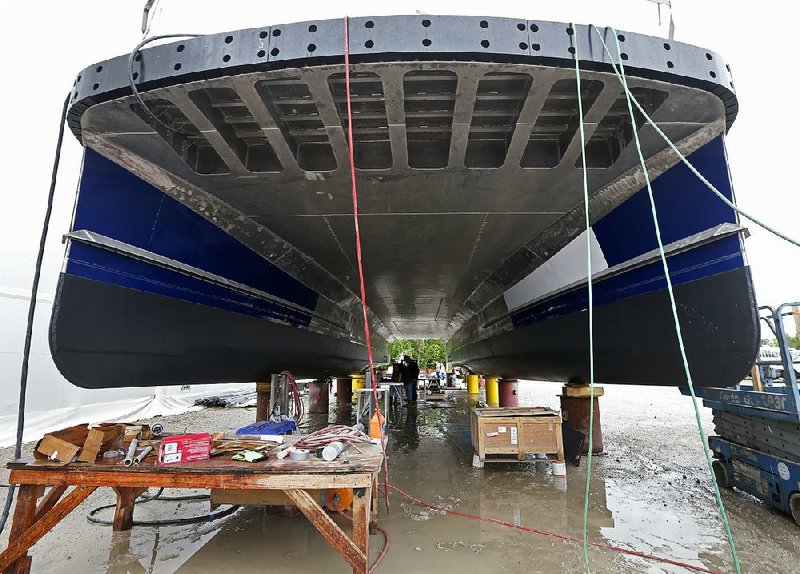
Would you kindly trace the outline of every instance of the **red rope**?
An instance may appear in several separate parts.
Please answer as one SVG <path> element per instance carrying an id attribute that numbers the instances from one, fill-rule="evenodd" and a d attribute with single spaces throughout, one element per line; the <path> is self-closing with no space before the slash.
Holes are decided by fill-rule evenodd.
<path id="1" fill-rule="evenodd" d="M 389 488 L 419 505 L 449 514 L 482 521 L 506 527 L 556 538 L 565 541 L 583 544 L 582 538 L 575 537 L 546 530 L 518 525 L 497 519 L 478 516 L 449 509 L 426 502 L 413 496 L 401 489 L 393 485 L 389 485 Z M 719 572 L 702 567 L 689 564 L 672 559 L 652 554 L 636 551 L 610 544 L 600 542 L 588 541 L 589 546 L 610 550 L 634 556 L 682 567 L 689 570 L 709 574 L 720 574 Z"/>
<path id="2" fill-rule="evenodd" d="M 377 389 L 377 381 L 375 373 L 367 309 L 365 282 L 362 260 L 362 252 L 358 208 L 358 195 L 354 157 L 350 77 L 349 38 L 349 16 L 344 17 L 344 54 L 346 98 L 348 133 L 348 148 L 352 190 L 352 198 L 356 245 L 357 261 L 358 268 L 365 337 L 367 347 L 375 410 L 380 421 L 382 417 L 380 410 Z M 388 465 L 383 439 L 381 445 L 383 455 L 384 473 L 384 482 L 386 487 L 385 500 L 387 512 L 389 511 L 388 484 Z"/>
<path id="3" fill-rule="evenodd" d="M 295 377 L 288 371 L 282 371 L 279 375 L 286 376 L 290 382 L 290 390 L 293 396 L 294 406 L 293 410 L 294 412 L 293 417 L 296 422 L 299 423 L 305 413 L 298 385 L 297 385 Z"/>
<path id="4" fill-rule="evenodd" d="M 388 532 L 376 523 L 375 528 L 383 534 L 384 540 L 384 545 L 381 551 L 375 561 L 369 569 L 367 574 L 373 574 L 387 553 L 390 546 L 390 538 Z M 340 510 L 339 514 L 352 523 L 352 517 L 348 516 L 345 512 Z"/>

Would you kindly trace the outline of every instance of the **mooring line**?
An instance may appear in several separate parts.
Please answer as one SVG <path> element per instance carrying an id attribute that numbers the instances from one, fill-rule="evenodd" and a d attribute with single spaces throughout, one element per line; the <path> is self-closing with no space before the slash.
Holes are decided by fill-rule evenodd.
<path id="1" fill-rule="evenodd" d="M 575 64 L 577 98 L 581 147 L 586 243 L 586 256 L 588 299 L 588 324 L 590 399 L 587 464 L 587 472 L 584 496 L 583 519 L 583 545 L 585 566 L 587 573 L 591 573 L 588 550 L 588 514 L 593 448 L 593 414 L 595 385 L 594 372 L 594 356 L 593 321 L 594 317 L 593 302 L 593 290 L 591 252 L 591 229 L 589 207 L 588 174 L 586 155 L 585 126 L 582 99 L 577 30 L 574 24 L 570 22 L 570 37 L 572 45 Z"/>
<path id="2" fill-rule="evenodd" d="M 626 96 L 627 104 L 633 130 L 634 140 L 645 180 L 650 204 L 656 238 L 665 278 L 675 330 L 683 366 L 691 396 L 700 438 L 719 510 L 725 530 L 728 543 L 736 572 L 740 574 L 741 570 L 731 530 L 712 465 L 712 461 L 701 418 L 693 383 L 676 303 L 672 281 L 661 235 L 661 231 L 653 191 L 636 124 L 636 118 L 633 110 L 632 95 L 628 87 L 621 56 L 621 49 L 616 31 L 613 27 L 609 27 L 615 39 L 619 61 L 616 65 L 604 40 L 598 29 L 597 33 L 615 71 L 619 68 L 617 75 L 621 82 Z"/>
<path id="3" fill-rule="evenodd" d="M 616 66 L 609 50 L 599 30 L 594 26 L 615 73 L 625 89 L 626 96 L 634 103 L 642 115 L 649 124 L 664 140 L 676 155 L 701 181 L 710 190 L 724 203 L 739 214 L 774 235 L 800 248 L 800 241 L 785 234 L 740 208 L 730 200 L 705 177 L 698 170 L 675 145 L 671 140 L 652 119 L 634 95 L 628 90 L 626 81 L 624 81 L 624 68 L 621 76 Z M 617 38 L 615 28 L 609 27 Z M 619 41 L 617 45 L 619 50 Z"/>

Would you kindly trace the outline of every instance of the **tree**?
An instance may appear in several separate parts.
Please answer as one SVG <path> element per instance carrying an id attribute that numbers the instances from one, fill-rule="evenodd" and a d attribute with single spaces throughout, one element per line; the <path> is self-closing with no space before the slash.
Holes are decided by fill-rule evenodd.
<path id="1" fill-rule="evenodd" d="M 796 335 L 787 335 L 787 340 L 790 347 L 796 349 L 800 349 L 800 338 Z M 777 347 L 778 343 L 777 339 L 774 338 L 770 339 L 761 339 L 760 345 L 764 346 L 768 346 Z"/>
<path id="2" fill-rule="evenodd" d="M 389 343 L 389 350 L 392 361 L 398 361 L 405 353 L 416 359 L 421 369 L 430 369 L 435 368 L 437 362 L 442 363 L 446 363 L 446 352 L 444 343 L 439 339 L 420 339 L 416 340 L 406 339 L 397 339 Z"/>

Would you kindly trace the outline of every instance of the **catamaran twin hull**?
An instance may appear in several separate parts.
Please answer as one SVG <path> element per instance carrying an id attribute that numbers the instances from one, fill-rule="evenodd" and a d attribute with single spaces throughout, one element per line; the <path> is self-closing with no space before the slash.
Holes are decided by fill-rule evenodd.
<path id="1" fill-rule="evenodd" d="M 631 123 L 624 93 L 594 28 L 538 21 L 497 18 L 400 16 L 350 19 L 353 127 L 370 326 L 380 361 L 387 341 L 398 337 L 447 339 L 449 360 L 484 374 L 533 379 L 585 379 L 588 372 L 586 246 L 574 45 L 579 47 L 590 199 L 597 381 L 673 385 L 685 384 L 647 193 L 632 134 L 638 130 L 653 186 L 682 328 L 696 385 L 732 385 L 749 370 L 759 344 L 756 306 L 737 216 L 682 165 L 640 114 Z M 343 20 L 325 20 L 273 26 L 181 40 L 140 51 L 130 71 L 149 110 L 172 129 L 157 124 L 132 97 L 127 55 L 90 66 L 77 76 L 68 124 L 86 148 L 76 208 L 51 325 L 51 349 L 57 365 L 72 384 L 92 388 L 259 380 L 286 369 L 300 376 L 342 375 L 364 367 L 366 361 L 355 254 L 348 155 Z M 732 199 L 723 137 L 738 111 L 729 70 L 717 54 L 681 43 L 625 32 L 618 36 L 630 88 L 652 118 L 713 184 Z M 616 59 L 616 44 L 609 30 L 600 30 Z"/>

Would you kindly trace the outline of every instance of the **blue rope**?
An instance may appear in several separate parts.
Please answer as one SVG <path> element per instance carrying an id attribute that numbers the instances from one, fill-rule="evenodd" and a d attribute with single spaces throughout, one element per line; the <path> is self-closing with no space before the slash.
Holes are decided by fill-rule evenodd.
<path id="1" fill-rule="evenodd" d="M 593 301 L 592 269 L 591 254 L 591 232 L 589 208 L 588 173 L 586 159 L 586 150 L 584 116 L 583 112 L 577 31 L 574 24 L 570 22 L 571 36 L 571 42 L 574 52 L 577 97 L 580 133 L 584 200 L 584 213 L 586 232 L 586 250 L 588 298 L 588 322 L 590 397 L 587 467 L 587 473 L 584 496 L 583 521 L 583 527 L 582 534 L 585 565 L 587 574 L 591 574 L 588 550 L 588 514 L 592 461 L 593 439 L 594 383 Z"/>
<path id="2" fill-rule="evenodd" d="M 741 573 L 740 566 L 728 520 L 715 475 L 713 471 L 712 462 L 700 415 L 685 347 L 671 278 L 661 236 L 660 227 L 650 179 L 640 142 L 632 103 L 634 99 L 628 87 L 621 56 L 621 50 L 616 31 L 610 27 L 616 42 L 619 71 L 602 36 L 597 29 L 597 33 L 613 67 L 625 91 L 628 109 L 632 125 L 635 143 L 646 183 L 660 256 L 666 281 L 675 328 L 684 369 L 694 408 L 696 421 L 720 514 L 725 528 L 727 539 L 737 574 Z M 652 120 L 644 114 L 644 110 L 637 104 L 638 108 L 652 124 Z M 683 156 L 672 146 L 674 151 L 681 157 Z M 662 136 L 669 141 L 662 131 Z"/>

